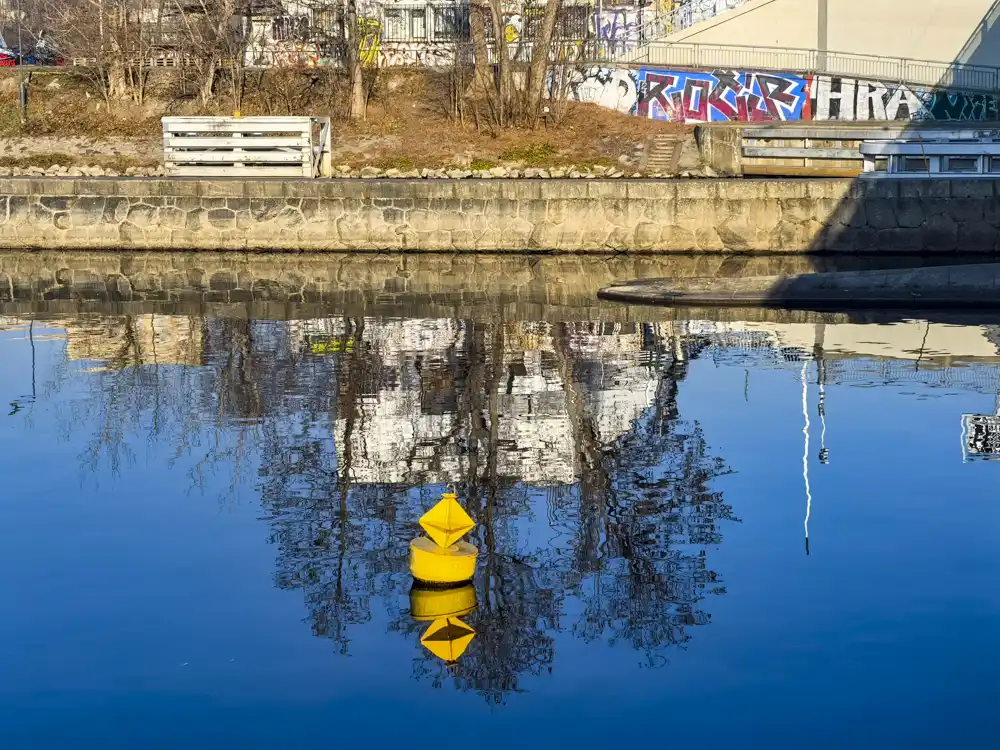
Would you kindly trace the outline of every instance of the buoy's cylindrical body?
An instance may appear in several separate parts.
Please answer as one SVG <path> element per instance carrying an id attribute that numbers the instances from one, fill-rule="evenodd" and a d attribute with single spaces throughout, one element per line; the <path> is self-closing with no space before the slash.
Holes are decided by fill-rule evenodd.
<path id="1" fill-rule="evenodd" d="M 409 561 L 411 573 L 417 580 L 435 584 L 456 584 L 471 580 L 474 576 L 478 551 L 476 547 L 468 543 L 460 541 L 448 547 L 440 547 L 433 541 L 424 536 L 410 541 Z"/>
<path id="2" fill-rule="evenodd" d="M 443 617 L 460 617 L 474 610 L 477 604 L 476 593 L 471 583 L 452 587 L 436 586 L 431 588 L 417 581 L 410 590 L 410 606 L 411 616 L 418 621 L 431 621 Z"/>

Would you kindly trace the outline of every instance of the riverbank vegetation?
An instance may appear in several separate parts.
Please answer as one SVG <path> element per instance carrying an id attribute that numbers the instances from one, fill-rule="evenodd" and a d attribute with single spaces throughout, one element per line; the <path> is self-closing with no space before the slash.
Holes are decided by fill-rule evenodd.
<path id="1" fill-rule="evenodd" d="M 391 60 L 394 28 L 388 19 L 367 18 L 356 0 L 311 0 L 294 14 L 277 15 L 276 5 L 258 0 L 22 0 L 16 32 L 19 47 L 42 46 L 66 65 L 32 72 L 27 68 L 0 73 L 0 137 L 20 141 L 11 154 L 0 151 L 0 167 L 53 153 L 89 161 L 114 158 L 143 163 L 159 159 L 160 117 L 171 115 L 309 115 L 333 118 L 336 165 L 402 170 L 505 166 L 547 168 L 598 166 L 633 171 L 639 169 L 650 137 L 664 133 L 684 137 L 685 127 L 638 118 L 574 100 L 571 77 L 580 75 L 579 60 L 599 58 L 585 7 L 554 0 L 533 3 L 515 18 L 500 0 L 473 0 L 452 15 L 433 16 L 433 31 L 425 30 L 429 59 Z M 27 108 L 21 107 L 21 81 L 27 83 Z"/>
<path id="2" fill-rule="evenodd" d="M 509 165 L 545 168 L 599 166 L 638 170 L 647 141 L 658 133 L 682 139 L 688 131 L 686 127 L 623 115 L 592 104 L 564 101 L 560 119 L 542 120 L 536 127 L 510 125 L 497 129 L 478 126 L 473 117 L 455 118 L 449 108 L 452 74 L 448 71 L 405 69 L 384 70 L 372 84 L 364 121 L 349 118 L 349 79 L 340 69 L 272 69 L 253 71 L 248 77 L 241 115 L 324 115 L 334 119 L 334 162 L 356 169 L 366 166 L 401 169 L 482 168 Z M 19 70 L 0 72 L 0 168 L 32 164 L 42 167 L 65 163 L 108 165 L 113 161 L 120 173 L 127 165 L 142 166 L 159 163 L 162 116 L 196 114 L 231 115 L 230 102 L 218 98 L 205 103 L 174 69 L 152 70 L 142 103 L 121 100 L 110 107 L 94 88 L 88 73 L 69 66 L 61 69 L 33 72 L 30 77 L 27 116 L 22 123 L 19 105 Z"/>

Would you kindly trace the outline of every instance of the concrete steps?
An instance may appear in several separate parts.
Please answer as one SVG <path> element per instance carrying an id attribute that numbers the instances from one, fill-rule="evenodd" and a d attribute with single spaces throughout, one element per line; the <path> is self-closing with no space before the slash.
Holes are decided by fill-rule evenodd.
<path id="1" fill-rule="evenodd" d="M 681 151 L 683 136 L 679 137 L 673 134 L 651 135 L 647 141 L 643 172 L 650 173 L 673 174 L 677 172 Z"/>

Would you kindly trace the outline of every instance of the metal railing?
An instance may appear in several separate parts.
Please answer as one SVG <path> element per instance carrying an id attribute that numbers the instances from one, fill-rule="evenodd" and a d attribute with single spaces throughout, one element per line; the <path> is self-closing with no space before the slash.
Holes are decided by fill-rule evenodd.
<path id="1" fill-rule="evenodd" d="M 1000 92 L 1000 68 L 988 66 L 799 48 L 728 45 L 680 42 L 609 40 L 591 38 L 582 40 L 552 40 L 550 61 L 583 64 L 614 64 L 703 69 L 729 69 L 827 75 L 896 83 L 914 86 L 948 88 L 966 91 Z M 380 66 L 407 65 L 430 67 L 473 62 L 473 45 L 468 42 L 443 42 L 430 44 L 418 54 L 406 55 L 406 46 L 389 42 L 372 51 L 372 60 L 365 63 Z M 340 64 L 340 60 L 327 60 L 304 50 L 291 53 L 300 58 L 299 62 L 273 59 L 260 61 L 266 66 L 297 64 L 303 66 Z M 534 44 L 529 41 L 503 45 L 509 59 L 518 62 L 530 61 Z M 169 54 L 141 61 L 142 67 L 179 67 L 194 62 Z M 97 65 L 97 60 L 73 57 L 71 64 L 77 66 Z M 491 62 L 498 59 L 498 46 L 491 42 L 488 46 Z"/>
<path id="2" fill-rule="evenodd" d="M 670 67 L 763 70 L 821 74 L 915 85 L 990 92 L 1000 90 L 1000 68 L 995 67 L 831 51 L 808 49 L 652 41 L 644 43 L 631 50 L 614 56 L 616 62 Z"/>

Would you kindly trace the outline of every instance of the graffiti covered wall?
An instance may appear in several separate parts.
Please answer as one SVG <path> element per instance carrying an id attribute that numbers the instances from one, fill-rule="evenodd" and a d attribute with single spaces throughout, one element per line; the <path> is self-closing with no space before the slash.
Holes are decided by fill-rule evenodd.
<path id="1" fill-rule="evenodd" d="M 816 120 L 863 121 L 914 120 L 947 121 L 973 121 L 996 120 L 998 116 L 997 96 L 992 94 L 936 89 L 925 87 L 912 87 L 897 83 L 813 75 Z"/>
<path id="2" fill-rule="evenodd" d="M 571 99 L 595 103 L 621 112 L 652 119 L 690 123 L 826 120 L 839 121 L 985 121 L 999 119 L 998 95 L 907 86 L 898 83 L 793 73 L 732 70 L 692 71 L 649 68 L 631 69 L 594 66 L 576 71 L 571 78 L 569 89 Z"/>
<path id="3" fill-rule="evenodd" d="M 689 122 L 798 120 L 809 119 L 809 80 L 805 77 L 778 74 L 735 71 L 716 71 L 709 73 L 674 71 L 642 70 L 639 74 L 637 115 L 654 119 Z"/>

